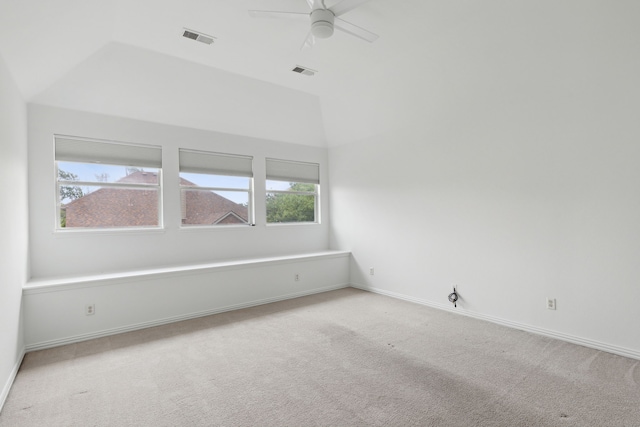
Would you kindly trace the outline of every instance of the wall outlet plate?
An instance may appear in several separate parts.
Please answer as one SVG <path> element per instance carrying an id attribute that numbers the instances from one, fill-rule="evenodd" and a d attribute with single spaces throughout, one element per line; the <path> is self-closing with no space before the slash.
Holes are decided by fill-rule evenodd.
<path id="1" fill-rule="evenodd" d="M 89 316 L 90 315 L 94 315 L 95 313 L 95 304 L 87 304 L 85 307 L 85 315 Z"/>
<path id="2" fill-rule="evenodd" d="M 553 298 L 546 298 L 546 308 L 550 310 L 556 310 L 556 300 Z"/>

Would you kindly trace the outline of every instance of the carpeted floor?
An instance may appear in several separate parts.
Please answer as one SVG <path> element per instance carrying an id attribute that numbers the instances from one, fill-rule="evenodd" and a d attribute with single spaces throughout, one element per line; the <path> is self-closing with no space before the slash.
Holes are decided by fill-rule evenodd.
<path id="1" fill-rule="evenodd" d="M 622 357 L 354 289 L 345 289 L 30 353 L 26 356 L 0 417 L 1 426 L 428 426 L 640 426 L 640 361 Z"/>

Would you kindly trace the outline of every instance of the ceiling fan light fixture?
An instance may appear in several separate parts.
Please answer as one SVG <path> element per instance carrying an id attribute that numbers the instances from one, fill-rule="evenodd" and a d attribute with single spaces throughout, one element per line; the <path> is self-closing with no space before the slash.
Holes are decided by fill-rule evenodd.
<path id="1" fill-rule="evenodd" d="M 321 38 L 329 38 L 333 34 L 334 30 L 334 13 L 327 9 L 316 9 L 311 12 L 311 32 L 314 37 Z"/>

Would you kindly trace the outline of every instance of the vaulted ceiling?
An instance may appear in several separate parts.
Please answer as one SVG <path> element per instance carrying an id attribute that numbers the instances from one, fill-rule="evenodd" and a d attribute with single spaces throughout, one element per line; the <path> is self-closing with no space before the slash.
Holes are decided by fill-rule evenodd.
<path id="1" fill-rule="evenodd" d="M 393 60 L 408 47 L 415 54 L 418 43 L 427 34 L 432 34 L 439 18 L 432 8 L 437 6 L 436 2 L 372 0 L 345 14 L 342 18 L 379 34 L 380 38 L 373 45 L 337 31 L 330 39 L 319 41 L 312 49 L 300 50 L 308 31 L 309 23 L 298 20 L 250 18 L 248 9 L 265 9 L 309 12 L 306 0 L 1 0 L 0 5 L 0 48 L 27 99 L 31 99 L 109 42 L 118 42 L 318 95 L 335 86 L 343 87 Z M 218 39 L 211 47 L 181 37 L 184 27 L 212 35 Z M 320 71 L 313 79 L 303 78 L 290 72 L 297 63 Z M 326 0 L 327 7 L 339 0 Z M 475 1 L 465 1 L 470 6 Z"/>
<path id="2" fill-rule="evenodd" d="M 207 129 L 206 111 L 220 91 L 212 86 L 212 80 L 233 76 L 244 79 L 245 85 L 264 85 L 319 102 L 324 133 L 320 138 L 331 145 L 367 138 L 412 121 L 437 120 L 441 111 L 482 102 L 482 96 L 519 87 L 537 76 L 555 72 L 568 53 L 590 66 L 589 58 L 581 58 L 580 48 L 592 32 L 594 20 L 616 8 L 610 2 L 477 0 L 371 0 L 341 17 L 381 36 L 372 44 L 337 31 L 330 39 L 320 40 L 309 50 L 300 49 L 310 27 L 305 21 L 251 18 L 248 9 L 308 11 L 306 0 L 0 0 L 0 52 L 27 101 Z M 184 27 L 217 37 L 214 44 L 207 45 L 182 37 Z M 314 77 L 303 76 L 290 71 L 297 64 L 319 71 Z M 170 108 L 157 108 L 171 99 L 175 105 Z M 477 96 L 470 100 L 465 94 L 470 87 Z M 329 8 L 339 0 L 325 0 Z"/>

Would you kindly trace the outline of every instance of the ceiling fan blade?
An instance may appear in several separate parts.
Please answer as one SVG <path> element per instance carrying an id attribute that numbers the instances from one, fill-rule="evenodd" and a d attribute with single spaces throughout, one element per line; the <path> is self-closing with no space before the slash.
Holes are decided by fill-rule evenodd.
<path id="1" fill-rule="evenodd" d="M 352 10 L 365 3 L 370 0 L 343 0 L 328 9 L 334 13 L 335 16 L 339 16 Z"/>
<path id="2" fill-rule="evenodd" d="M 367 30 L 343 20 L 336 17 L 334 23 L 334 28 L 364 40 L 368 42 L 373 42 L 379 38 L 379 36 Z"/>
<path id="3" fill-rule="evenodd" d="M 290 12 L 282 11 L 276 11 L 254 10 L 249 10 L 248 12 L 251 17 L 268 18 L 278 18 L 293 19 L 304 20 L 309 21 L 309 13 Z"/>
<path id="4" fill-rule="evenodd" d="M 315 38 L 311 32 L 309 32 L 303 43 L 301 47 L 301 50 L 306 50 L 311 48 L 315 43 Z"/>
<path id="5" fill-rule="evenodd" d="M 312 9 L 313 11 L 314 4 L 314 0 L 306 0 L 311 10 Z"/>

